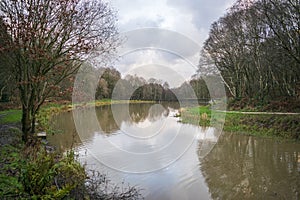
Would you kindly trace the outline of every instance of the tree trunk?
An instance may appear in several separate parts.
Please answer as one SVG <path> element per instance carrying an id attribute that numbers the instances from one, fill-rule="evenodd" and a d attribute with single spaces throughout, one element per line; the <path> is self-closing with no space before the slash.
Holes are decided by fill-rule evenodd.
<path id="1" fill-rule="evenodd" d="M 31 128 L 30 133 L 33 134 L 35 133 L 35 127 L 36 119 L 36 115 L 37 111 L 32 111 L 31 116 Z"/>
<path id="2" fill-rule="evenodd" d="M 30 118 L 30 113 L 29 109 L 24 106 L 22 108 L 22 121 L 21 119 L 22 127 L 22 131 L 23 135 L 22 136 L 22 140 L 25 142 L 27 142 L 28 138 L 28 135 L 31 128 L 30 123 L 31 125 Z"/>

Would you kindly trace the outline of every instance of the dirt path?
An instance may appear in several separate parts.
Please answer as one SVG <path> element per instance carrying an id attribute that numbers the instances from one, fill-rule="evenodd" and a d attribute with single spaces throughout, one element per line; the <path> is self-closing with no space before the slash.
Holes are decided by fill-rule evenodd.
<path id="1" fill-rule="evenodd" d="M 3 114 L 0 114 L 0 120 L 4 117 L 8 115 L 7 113 Z"/>
<path id="2" fill-rule="evenodd" d="M 10 124 L 0 124 L 0 149 L 1 151 L 1 147 L 6 144 L 11 144 L 15 143 L 20 142 L 21 135 L 20 126 L 19 124 L 12 123 Z"/>

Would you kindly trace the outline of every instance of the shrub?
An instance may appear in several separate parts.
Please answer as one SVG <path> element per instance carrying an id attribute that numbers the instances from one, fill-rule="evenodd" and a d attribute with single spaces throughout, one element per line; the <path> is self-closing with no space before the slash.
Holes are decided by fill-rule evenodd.
<path id="1" fill-rule="evenodd" d="M 142 198 L 137 188 L 128 186 L 121 185 L 120 187 L 110 182 L 106 175 L 96 171 L 88 171 L 78 162 L 76 154 L 72 150 L 63 155 L 56 152 L 48 152 L 45 147 L 39 140 L 32 139 L 25 145 L 18 145 L 17 147 L 9 146 L 6 148 L 1 147 L 1 156 L 5 157 L 4 161 L 0 163 L 1 168 L 0 173 L 0 196 L 4 199 L 40 199 L 44 200 L 71 199 L 118 199 L 129 200 L 140 199 Z"/>

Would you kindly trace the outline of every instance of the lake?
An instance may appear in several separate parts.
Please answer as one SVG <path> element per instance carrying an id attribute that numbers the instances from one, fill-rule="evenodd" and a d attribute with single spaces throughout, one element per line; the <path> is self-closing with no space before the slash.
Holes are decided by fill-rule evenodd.
<path id="1" fill-rule="evenodd" d="M 300 143 L 281 141 L 275 139 L 254 137 L 240 134 L 228 133 L 222 133 L 213 127 L 201 127 L 189 124 L 182 124 L 176 116 L 180 107 L 177 103 L 156 104 L 152 103 L 136 103 L 134 104 L 115 104 L 93 108 L 80 109 L 72 114 L 72 112 L 65 112 L 54 116 L 52 120 L 52 127 L 62 132 L 48 137 L 49 142 L 64 151 L 73 147 L 78 151 L 81 162 L 86 163 L 88 168 L 96 169 L 108 175 L 113 182 L 120 184 L 124 182 L 129 185 L 139 187 L 145 199 L 158 199 L 162 200 L 173 199 L 294 199 L 300 199 Z"/>

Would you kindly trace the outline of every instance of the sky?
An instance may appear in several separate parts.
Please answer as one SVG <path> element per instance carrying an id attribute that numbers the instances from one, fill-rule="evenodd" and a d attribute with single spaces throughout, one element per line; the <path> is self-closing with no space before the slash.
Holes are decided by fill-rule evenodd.
<path id="1" fill-rule="evenodd" d="M 185 80 L 188 80 L 195 73 L 200 56 L 200 51 L 203 43 L 208 37 L 210 25 L 220 17 L 224 15 L 226 11 L 234 2 L 234 0 L 138 0 L 112 0 L 112 5 L 117 12 L 118 20 L 117 25 L 124 41 L 119 50 L 120 57 L 114 68 L 120 71 L 123 76 L 130 74 L 144 77 L 145 79 L 154 78 L 166 81 L 173 87 L 178 86 Z"/>

